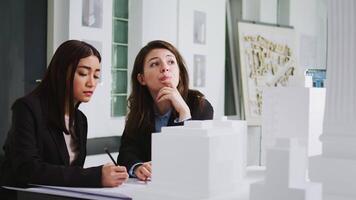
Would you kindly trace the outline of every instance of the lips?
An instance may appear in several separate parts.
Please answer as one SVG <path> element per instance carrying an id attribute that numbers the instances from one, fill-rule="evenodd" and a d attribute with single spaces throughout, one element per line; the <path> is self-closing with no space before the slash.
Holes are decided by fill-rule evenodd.
<path id="1" fill-rule="evenodd" d="M 89 96 L 88 97 L 92 96 L 93 92 L 94 91 L 84 91 L 83 94 L 84 92 L 85 96 Z"/>
<path id="2" fill-rule="evenodd" d="M 169 76 L 164 76 L 158 79 L 162 82 L 165 82 L 171 79 L 173 77 Z"/>

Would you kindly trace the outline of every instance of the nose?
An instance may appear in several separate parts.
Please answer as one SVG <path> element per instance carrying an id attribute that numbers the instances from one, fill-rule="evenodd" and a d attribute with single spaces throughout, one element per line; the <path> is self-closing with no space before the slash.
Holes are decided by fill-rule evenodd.
<path id="1" fill-rule="evenodd" d="M 96 84 L 96 80 L 93 76 L 89 76 L 89 79 L 87 81 L 86 86 L 91 88 L 92 86 L 93 88 Z"/>
<path id="2" fill-rule="evenodd" d="M 163 63 L 161 69 L 161 73 L 168 72 L 169 70 L 169 65 L 167 63 Z"/>

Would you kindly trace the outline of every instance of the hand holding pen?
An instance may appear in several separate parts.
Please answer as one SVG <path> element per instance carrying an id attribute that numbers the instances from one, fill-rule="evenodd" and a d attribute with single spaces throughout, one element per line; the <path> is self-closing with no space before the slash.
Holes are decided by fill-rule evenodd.
<path id="1" fill-rule="evenodd" d="M 101 180 L 103 188 L 104 187 L 115 187 L 120 185 L 125 182 L 128 178 L 129 177 L 125 167 L 121 166 L 118 166 L 117 164 L 111 155 L 107 148 L 105 148 L 105 151 L 109 156 L 113 163 L 109 163 L 105 164 L 102 168 L 102 176 Z"/>

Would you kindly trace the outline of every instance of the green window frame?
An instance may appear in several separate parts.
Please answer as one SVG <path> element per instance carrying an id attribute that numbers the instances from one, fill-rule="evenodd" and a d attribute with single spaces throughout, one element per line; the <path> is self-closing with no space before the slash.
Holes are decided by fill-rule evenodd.
<path id="1" fill-rule="evenodd" d="M 125 116 L 127 112 L 127 101 L 128 93 L 127 89 L 128 77 L 128 69 L 127 65 L 128 55 L 128 11 L 129 9 L 128 0 L 113 0 L 113 18 L 112 51 L 112 62 L 111 73 L 112 79 L 111 102 L 111 117 L 118 117 Z"/>

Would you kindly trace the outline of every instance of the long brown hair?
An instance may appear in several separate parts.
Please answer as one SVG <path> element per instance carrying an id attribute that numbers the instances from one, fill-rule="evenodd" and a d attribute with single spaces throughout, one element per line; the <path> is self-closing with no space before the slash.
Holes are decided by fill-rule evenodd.
<path id="1" fill-rule="evenodd" d="M 72 129 L 74 126 L 75 111 L 81 102 L 74 105 L 73 82 L 76 70 L 80 60 L 89 56 L 96 56 L 101 63 L 101 57 L 99 52 L 91 45 L 85 42 L 76 40 L 68 40 L 60 45 L 57 49 L 52 58 L 42 81 L 34 90 L 31 94 L 37 94 L 44 98 L 48 106 L 48 121 L 50 125 L 59 129 L 68 134 L 75 136 Z M 65 119 L 66 106 L 68 106 L 69 116 L 69 130 L 66 128 Z"/>
<path id="2" fill-rule="evenodd" d="M 185 62 L 179 52 L 174 46 L 169 43 L 165 41 L 160 40 L 156 40 L 150 42 L 140 50 L 135 60 L 131 77 L 132 90 L 130 95 L 128 99 L 128 106 L 129 110 L 126 122 L 126 126 L 125 128 L 127 132 L 137 132 L 134 130 L 151 130 L 155 128 L 150 119 L 153 115 L 153 106 L 154 102 L 150 93 L 147 87 L 140 84 L 137 78 L 138 74 L 143 74 L 144 68 L 144 62 L 146 57 L 149 52 L 155 49 L 166 49 L 170 51 L 176 58 L 179 69 L 179 81 L 177 89 L 185 101 L 188 97 L 189 85 L 189 79 L 187 71 Z"/>

